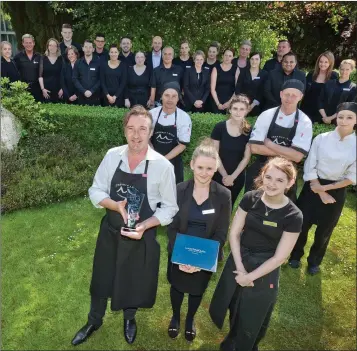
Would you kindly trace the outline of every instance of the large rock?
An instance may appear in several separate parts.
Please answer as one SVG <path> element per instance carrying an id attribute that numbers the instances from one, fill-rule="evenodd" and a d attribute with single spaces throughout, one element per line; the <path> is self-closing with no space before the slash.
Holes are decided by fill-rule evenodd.
<path id="1" fill-rule="evenodd" d="M 9 111 L 2 106 L 1 107 L 1 149 L 12 150 L 16 147 L 20 138 L 21 134 L 21 124 L 17 118 Z"/>

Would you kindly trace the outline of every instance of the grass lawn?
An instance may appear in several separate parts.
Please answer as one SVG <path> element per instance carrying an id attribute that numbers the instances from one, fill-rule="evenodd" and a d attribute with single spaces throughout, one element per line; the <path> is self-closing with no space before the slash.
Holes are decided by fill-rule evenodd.
<path id="1" fill-rule="evenodd" d="M 2 217 L 2 350 L 58 350 L 73 349 L 70 342 L 75 333 L 86 321 L 90 301 L 89 290 L 93 256 L 100 219 L 104 212 L 93 207 L 88 198 L 75 200 L 38 209 L 22 210 Z M 354 193 L 350 193 L 338 226 L 334 233 L 322 266 L 322 274 L 312 277 L 305 274 L 306 260 L 301 270 L 293 270 L 284 265 L 281 276 L 279 299 L 266 337 L 261 344 L 261 350 L 356 350 L 356 206 Z M 166 279 L 167 254 L 165 229 L 159 228 L 158 239 L 161 246 L 160 280 L 156 304 L 152 310 L 139 310 L 137 315 L 138 337 L 133 346 L 127 345 L 122 334 L 123 322 L 122 313 L 107 312 L 103 326 L 85 343 L 76 348 L 80 350 L 217 350 L 228 329 L 227 319 L 222 331 L 218 330 L 211 321 L 208 313 L 209 303 L 223 266 L 219 266 L 219 272 L 213 276 L 196 317 L 197 336 L 193 344 L 187 344 L 182 332 L 177 340 L 171 340 L 166 333 L 171 316 L 169 296 L 169 286 Z M 184 321 L 188 303 L 185 299 L 180 320 Z M 308 248 L 312 245 L 309 239 Z"/>

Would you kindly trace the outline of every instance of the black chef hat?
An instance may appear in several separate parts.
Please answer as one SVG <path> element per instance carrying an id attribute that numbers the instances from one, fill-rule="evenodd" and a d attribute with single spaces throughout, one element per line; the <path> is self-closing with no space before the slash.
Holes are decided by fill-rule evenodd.
<path id="1" fill-rule="evenodd" d="M 357 114 L 357 103 L 353 102 L 346 102 L 339 104 L 337 108 L 337 113 L 343 110 L 348 110 L 353 112 Z"/>
<path id="2" fill-rule="evenodd" d="M 164 84 L 162 92 L 162 95 L 165 91 L 165 90 L 169 89 L 173 89 L 177 91 L 179 98 L 181 97 L 181 91 L 179 83 L 175 81 L 171 82 L 169 82 Z"/>
<path id="3" fill-rule="evenodd" d="M 299 80 L 295 79 L 288 79 L 282 86 L 281 91 L 282 91 L 289 88 L 293 88 L 298 90 L 304 93 L 305 88 L 303 83 Z"/>

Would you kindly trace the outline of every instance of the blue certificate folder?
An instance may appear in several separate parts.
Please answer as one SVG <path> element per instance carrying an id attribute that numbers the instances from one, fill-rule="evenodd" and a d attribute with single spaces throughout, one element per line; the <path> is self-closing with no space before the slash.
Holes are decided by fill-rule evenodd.
<path id="1" fill-rule="evenodd" d="M 216 272 L 217 268 L 218 255 L 219 249 L 219 242 L 214 240 L 208 239 L 177 233 L 172 255 L 171 262 L 177 264 L 184 264 L 193 266 L 207 271 Z"/>

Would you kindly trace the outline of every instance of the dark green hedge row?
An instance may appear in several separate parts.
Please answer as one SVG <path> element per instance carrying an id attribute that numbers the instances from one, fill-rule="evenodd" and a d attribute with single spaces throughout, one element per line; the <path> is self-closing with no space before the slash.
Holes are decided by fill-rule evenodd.
<path id="1" fill-rule="evenodd" d="M 126 143 L 122 126 L 122 118 L 127 110 L 108 107 L 74 106 L 58 104 L 56 105 L 46 105 L 47 109 L 51 112 L 53 122 L 61 124 L 60 125 L 57 133 L 61 134 L 80 144 L 84 148 L 89 151 L 106 149 Z M 191 142 L 184 154 L 184 159 L 186 163 L 189 161 L 194 149 L 202 138 L 210 135 L 215 124 L 225 119 L 225 116 L 208 113 L 195 113 L 191 114 L 192 124 L 192 131 Z M 314 127 L 314 136 L 330 130 L 334 127 L 316 124 Z M 256 118 L 249 117 L 248 119 L 253 127 Z"/>

